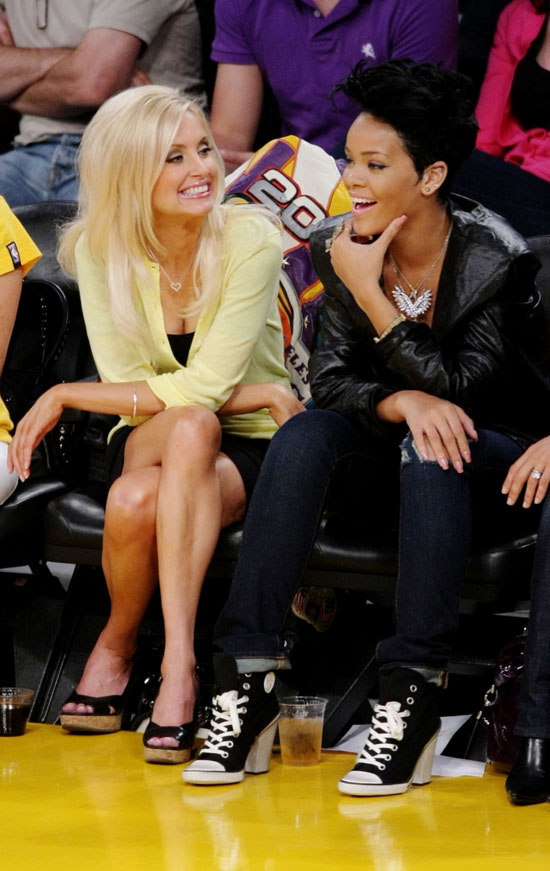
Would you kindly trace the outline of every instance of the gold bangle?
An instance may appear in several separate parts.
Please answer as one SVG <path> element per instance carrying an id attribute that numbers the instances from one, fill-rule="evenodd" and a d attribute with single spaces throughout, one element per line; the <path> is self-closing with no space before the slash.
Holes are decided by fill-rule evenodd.
<path id="1" fill-rule="evenodd" d="M 379 337 L 375 337 L 373 341 L 377 343 L 384 339 L 396 326 L 406 320 L 405 314 L 400 313 L 400 314 L 396 316 L 380 335 Z"/>
<path id="2" fill-rule="evenodd" d="M 136 417 L 137 411 L 137 403 L 138 399 L 137 394 L 136 382 L 133 382 L 133 400 L 132 419 Z"/>

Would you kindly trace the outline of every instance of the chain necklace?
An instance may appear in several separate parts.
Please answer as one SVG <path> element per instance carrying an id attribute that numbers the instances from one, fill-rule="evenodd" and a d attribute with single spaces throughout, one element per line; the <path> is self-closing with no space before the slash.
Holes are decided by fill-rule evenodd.
<path id="1" fill-rule="evenodd" d="M 389 256 L 396 278 L 397 282 L 392 291 L 392 296 L 398 309 L 410 319 L 415 320 L 424 314 L 430 309 L 433 299 L 433 294 L 431 288 L 426 288 L 419 294 L 421 286 L 427 282 L 434 271 L 448 243 L 452 229 L 452 221 L 442 245 L 424 277 L 415 285 L 408 280 L 396 262 L 390 249 Z M 400 279 L 405 283 L 409 290 L 408 294 L 400 283 Z"/>
<path id="2" fill-rule="evenodd" d="M 155 258 L 149 249 L 147 252 L 151 260 L 157 264 L 160 270 L 164 275 L 168 281 L 170 286 L 171 290 L 177 293 L 181 290 L 182 286 L 182 282 L 177 281 L 173 281 L 165 269 L 160 262 L 160 261 Z"/>
<path id="3" fill-rule="evenodd" d="M 173 281 L 164 268 L 161 263 L 157 261 L 160 269 L 167 279 L 172 290 L 177 293 L 181 290 L 182 284 L 183 283 L 179 282 Z"/>

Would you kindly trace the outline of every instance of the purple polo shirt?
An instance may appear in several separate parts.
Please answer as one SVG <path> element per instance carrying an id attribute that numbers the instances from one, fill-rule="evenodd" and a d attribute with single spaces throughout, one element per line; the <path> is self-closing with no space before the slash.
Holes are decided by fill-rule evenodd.
<path id="1" fill-rule="evenodd" d="M 234 64 L 257 64 L 270 84 L 282 117 L 282 134 L 295 134 L 330 151 L 343 142 L 350 123 L 357 116 L 357 109 L 339 94 L 333 107 L 328 95 L 332 87 L 344 79 L 358 60 L 366 58 L 375 64 L 393 57 L 409 57 L 415 60 L 437 62 L 454 69 L 456 62 L 458 15 L 457 0 L 341 0 L 325 19 L 312 0 L 215 0 L 216 32 L 211 54 L 213 61 Z"/>

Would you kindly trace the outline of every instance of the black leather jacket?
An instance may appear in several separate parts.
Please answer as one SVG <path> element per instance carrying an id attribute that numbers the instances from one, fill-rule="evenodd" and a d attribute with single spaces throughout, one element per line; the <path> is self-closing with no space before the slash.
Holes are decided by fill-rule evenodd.
<path id="1" fill-rule="evenodd" d="M 401 439 L 404 426 L 382 422 L 376 414 L 376 405 L 385 397 L 403 388 L 420 390 L 456 403 L 472 416 L 476 426 L 504 430 L 513 434 L 539 438 L 550 433 L 550 385 L 538 364 L 546 350 L 546 324 L 540 295 L 535 286 L 535 276 L 541 265 L 524 240 L 503 219 L 478 204 L 461 197 L 450 198 L 453 227 L 441 273 L 432 326 L 420 322 L 406 321 L 399 324 L 379 344 L 373 341 L 377 333 L 346 287 L 335 275 L 324 244 L 341 218 L 330 218 L 318 225 L 311 237 L 312 258 L 325 289 L 321 344 L 310 360 L 310 378 L 315 406 L 355 414 L 372 435 Z"/>

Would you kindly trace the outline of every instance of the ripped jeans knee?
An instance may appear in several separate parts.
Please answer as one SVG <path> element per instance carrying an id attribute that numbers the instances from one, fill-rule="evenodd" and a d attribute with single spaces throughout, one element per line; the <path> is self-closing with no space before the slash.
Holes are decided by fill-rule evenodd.
<path id="1" fill-rule="evenodd" d="M 411 463 L 428 464 L 437 464 L 437 459 L 426 460 L 419 452 L 415 442 L 411 433 L 409 432 L 400 444 L 401 456 L 401 465 L 407 465 Z"/>

